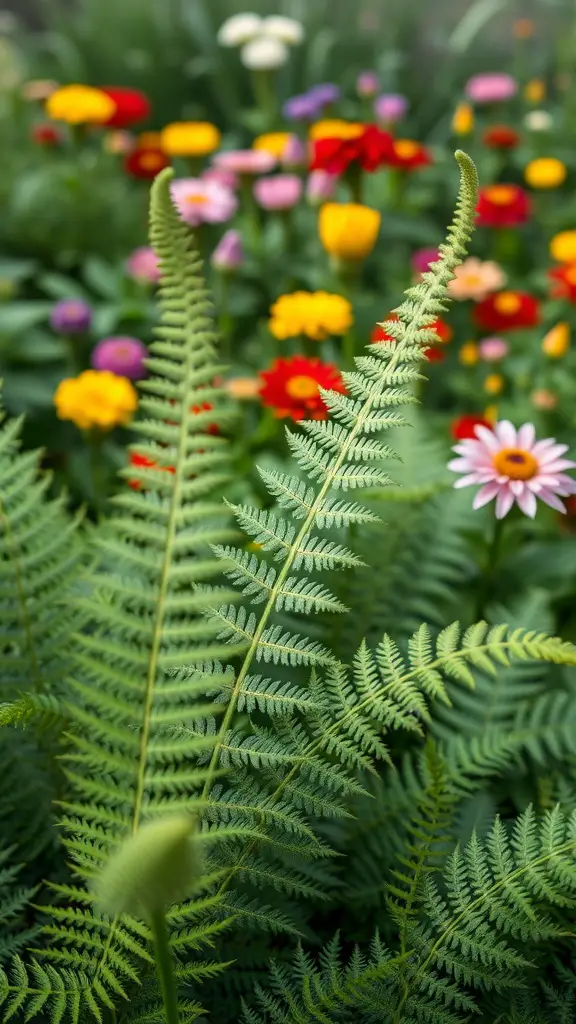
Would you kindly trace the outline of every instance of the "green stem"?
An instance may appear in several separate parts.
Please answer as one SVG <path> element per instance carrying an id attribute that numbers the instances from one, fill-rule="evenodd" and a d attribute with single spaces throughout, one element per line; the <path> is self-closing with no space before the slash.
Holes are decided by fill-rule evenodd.
<path id="1" fill-rule="evenodd" d="M 222 361 L 227 364 L 229 363 L 231 354 L 231 337 L 233 322 L 228 308 L 229 288 L 229 273 L 223 271 L 218 274 L 219 287 L 218 304 L 218 331 L 220 343 L 220 349 Z"/>
<path id="2" fill-rule="evenodd" d="M 90 461 L 93 507 L 97 522 L 101 519 L 106 495 L 103 469 L 102 452 L 102 446 L 103 436 L 98 430 L 91 430 L 86 432 L 86 438 L 90 454 Z"/>
<path id="3" fill-rule="evenodd" d="M 169 937 L 164 910 L 157 910 L 151 916 L 150 923 L 153 940 L 156 969 L 161 988 L 166 1024 L 180 1024 L 180 1018 L 178 1006 L 178 999 L 172 960 L 169 943 Z"/>
<path id="4" fill-rule="evenodd" d="M 241 175 L 240 189 L 247 220 L 250 242 L 253 254 L 257 255 L 261 247 L 261 231 L 259 210 L 254 198 L 252 187 L 253 187 L 252 178 L 248 175 Z"/>
<path id="5" fill-rule="evenodd" d="M 272 127 L 276 112 L 276 100 L 274 91 L 272 85 L 270 72 L 266 70 L 254 70 L 252 73 L 252 79 L 253 87 L 256 103 L 262 114 L 263 122 L 266 127 Z"/>
<path id="6" fill-rule="evenodd" d="M 494 518 L 491 541 L 488 546 L 485 566 L 482 578 L 480 582 L 476 607 L 473 621 L 478 622 L 484 619 L 486 607 L 491 595 L 494 574 L 497 564 L 500 551 L 503 533 L 504 519 L 498 519 Z"/>

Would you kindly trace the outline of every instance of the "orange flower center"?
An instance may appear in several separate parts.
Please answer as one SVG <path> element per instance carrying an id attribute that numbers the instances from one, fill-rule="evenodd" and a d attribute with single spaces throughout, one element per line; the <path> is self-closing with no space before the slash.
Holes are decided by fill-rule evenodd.
<path id="1" fill-rule="evenodd" d="M 164 163 L 161 154 L 151 153 L 140 155 L 140 166 L 146 170 L 153 170 L 159 167 Z"/>
<path id="2" fill-rule="evenodd" d="M 318 394 L 318 382 L 308 375 L 296 375 L 288 380 L 286 387 L 286 391 L 289 396 L 294 399 L 310 399 L 314 397 Z"/>
<path id="3" fill-rule="evenodd" d="M 516 190 L 513 185 L 499 184 L 487 187 L 484 194 L 486 198 L 495 205 L 500 206 L 507 206 L 512 204 L 516 197 Z"/>
<path id="4" fill-rule="evenodd" d="M 196 193 L 191 193 L 186 195 L 185 200 L 188 203 L 196 205 L 202 205 L 209 201 L 204 194 Z"/>
<path id="5" fill-rule="evenodd" d="M 513 292 L 502 292 L 494 298 L 494 306 L 497 311 L 503 314 L 512 315 L 518 312 L 521 307 L 521 299 Z"/>
<path id="6" fill-rule="evenodd" d="M 467 273 L 460 276 L 461 282 L 466 286 L 475 288 L 482 285 L 483 281 L 481 275 L 474 273 Z"/>
<path id="7" fill-rule="evenodd" d="M 564 276 L 567 283 L 573 286 L 576 286 L 576 266 L 566 269 Z"/>
<path id="8" fill-rule="evenodd" d="M 395 153 L 402 159 L 410 159 L 414 157 L 418 154 L 420 148 L 418 143 L 411 140 L 400 139 L 394 143 Z"/>
<path id="9" fill-rule="evenodd" d="M 497 453 L 493 459 L 493 465 L 498 474 L 508 477 L 513 480 L 528 480 L 534 477 L 538 471 L 539 465 L 536 459 L 531 453 L 519 448 L 506 448 Z"/>

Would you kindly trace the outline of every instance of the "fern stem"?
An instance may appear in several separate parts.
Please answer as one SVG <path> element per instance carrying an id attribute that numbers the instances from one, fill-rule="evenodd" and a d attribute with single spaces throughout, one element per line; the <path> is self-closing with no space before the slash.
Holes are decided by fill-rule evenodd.
<path id="1" fill-rule="evenodd" d="M 485 566 L 479 586 L 476 608 L 473 621 L 478 622 L 485 618 L 485 614 L 486 606 L 490 598 L 495 569 L 497 564 L 502 540 L 504 525 L 504 519 L 494 519 L 491 539 L 488 546 Z"/>
<path id="2" fill-rule="evenodd" d="M 18 596 L 23 629 L 27 644 L 35 691 L 40 694 L 44 687 L 32 631 L 32 627 L 27 600 L 23 584 L 22 568 L 20 562 L 18 549 L 11 528 L 9 516 L 5 510 L 0 496 L 0 526 L 5 535 L 6 539 L 11 551 L 11 559 L 13 567 L 15 584 Z"/>
<path id="3" fill-rule="evenodd" d="M 153 912 L 150 919 L 154 948 L 156 969 L 161 988 L 166 1024 L 180 1024 L 180 1020 L 177 991 L 169 942 L 165 911 L 161 909 Z"/>

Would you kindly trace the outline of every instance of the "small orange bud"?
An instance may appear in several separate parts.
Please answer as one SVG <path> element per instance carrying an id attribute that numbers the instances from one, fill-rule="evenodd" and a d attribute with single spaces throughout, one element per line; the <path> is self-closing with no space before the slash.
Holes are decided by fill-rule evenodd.
<path id="1" fill-rule="evenodd" d="M 493 395 L 500 394 L 504 386 L 504 378 L 499 374 L 489 374 L 484 381 L 484 389 L 488 394 Z"/>
<path id="2" fill-rule="evenodd" d="M 477 344 L 471 341 L 463 344 L 459 352 L 459 360 L 464 365 L 471 366 L 476 364 L 479 360 L 479 350 Z"/>

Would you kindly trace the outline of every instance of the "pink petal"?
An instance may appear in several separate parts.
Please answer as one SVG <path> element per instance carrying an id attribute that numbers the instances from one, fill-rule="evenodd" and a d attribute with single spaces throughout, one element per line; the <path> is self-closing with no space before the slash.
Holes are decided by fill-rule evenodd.
<path id="1" fill-rule="evenodd" d="M 511 422 L 507 420 L 503 420 L 495 425 L 495 432 L 498 439 L 503 447 L 513 448 L 518 446 L 517 441 L 517 435 L 516 430 Z"/>
<path id="2" fill-rule="evenodd" d="M 476 493 L 473 503 L 473 508 L 478 509 L 482 507 L 492 500 L 500 491 L 500 486 L 497 482 L 493 481 L 486 484 Z"/>
<path id="3" fill-rule="evenodd" d="M 472 473 L 468 475 L 461 478 L 454 483 L 454 488 L 458 489 L 475 484 L 484 482 L 478 478 L 478 474 Z"/>
<path id="4" fill-rule="evenodd" d="M 551 491 L 543 488 L 539 495 L 539 498 L 551 507 L 565 514 L 566 509 L 563 504 L 555 494 Z"/>
<path id="5" fill-rule="evenodd" d="M 520 427 L 517 434 L 517 447 L 530 451 L 535 441 L 535 426 L 531 423 L 527 423 Z"/>
<path id="6" fill-rule="evenodd" d="M 465 458 L 458 458 L 450 461 L 447 466 L 448 469 L 454 472 L 468 472 L 474 469 L 475 467 L 471 465 L 470 459 Z"/>
<path id="7" fill-rule="evenodd" d="M 514 503 L 514 494 L 507 488 L 501 488 L 497 497 L 496 504 L 496 518 L 500 519 L 504 518 L 511 508 Z"/>
<path id="8" fill-rule="evenodd" d="M 483 446 L 490 452 L 494 453 L 500 451 L 501 446 L 493 431 L 486 427 L 480 425 L 476 425 L 475 430 L 476 434 Z"/>
<path id="9" fill-rule="evenodd" d="M 535 495 L 526 487 L 521 494 L 516 497 L 516 501 L 521 511 L 531 518 L 534 518 L 537 508 L 537 503 Z"/>
<path id="10" fill-rule="evenodd" d="M 557 459 L 552 462 L 541 463 L 542 467 L 546 473 L 556 473 L 565 469 L 570 469 L 576 467 L 576 463 L 568 459 Z"/>
<path id="11" fill-rule="evenodd" d="M 510 480 L 508 487 L 517 499 L 524 492 L 525 488 L 524 482 L 521 480 Z"/>
<path id="12" fill-rule="evenodd" d="M 553 451 L 555 456 L 563 454 L 567 449 L 567 445 L 557 445 L 555 438 L 550 438 L 537 441 L 532 448 L 532 454 L 540 459 L 545 455 L 548 459 Z M 557 452 L 556 449 L 562 449 Z"/>

